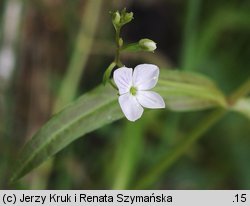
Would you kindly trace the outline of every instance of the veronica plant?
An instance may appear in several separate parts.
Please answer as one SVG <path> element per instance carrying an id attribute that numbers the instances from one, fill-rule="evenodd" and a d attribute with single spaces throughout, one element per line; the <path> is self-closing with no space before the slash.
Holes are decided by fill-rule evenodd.
<path id="1" fill-rule="evenodd" d="M 120 33 L 123 26 L 133 20 L 133 12 L 126 12 L 126 8 L 120 12 L 111 12 L 113 25 L 115 29 L 116 33 L 116 55 L 114 61 L 110 65 L 106 71 L 103 78 L 103 82 L 105 85 L 107 81 L 116 89 L 118 89 L 120 94 L 119 101 L 120 106 L 126 118 L 131 121 L 135 121 L 141 117 L 143 112 L 143 107 L 154 109 L 161 108 L 165 108 L 165 104 L 163 99 L 158 93 L 151 91 L 147 91 L 153 88 L 156 84 L 158 80 L 159 74 L 159 69 L 156 65 L 146 64 L 142 64 L 135 67 L 134 72 L 132 68 L 128 68 L 123 65 L 120 59 L 120 53 L 125 50 L 136 51 L 142 51 L 153 52 L 156 48 L 156 43 L 149 39 L 142 39 L 137 42 L 130 44 L 124 46 L 124 40 L 120 37 Z M 116 85 L 115 86 L 111 78 L 110 80 L 111 73 L 115 66 L 121 67 L 114 71 L 114 80 Z"/>
<path id="2" fill-rule="evenodd" d="M 120 35 L 122 27 L 133 20 L 133 13 L 125 10 L 112 12 L 112 22 L 116 32 L 115 39 L 116 48 L 114 61 L 111 62 L 104 73 L 103 82 L 105 86 L 101 85 L 83 95 L 56 114 L 44 125 L 39 130 L 25 146 L 22 151 L 14 169 L 14 173 L 12 177 L 12 181 L 16 181 L 64 148 L 72 142 L 88 133 L 113 122 L 126 116 L 128 120 L 134 121 L 141 117 L 144 108 L 166 108 L 175 112 L 204 110 L 210 108 L 218 108 L 208 118 L 198 124 L 194 131 L 191 131 L 183 143 L 172 152 L 165 162 L 160 164 L 160 166 L 148 173 L 140 180 L 137 188 L 141 189 L 155 179 L 166 168 L 181 155 L 185 153 L 186 149 L 214 124 L 226 111 L 233 110 L 241 113 L 245 113 L 249 114 L 250 102 L 247 96 L 250 91 L 250 85 L 249 81 L 245 83 L 229 97 L 225 97 L 224 95 L 212 80 L 200 74 L 183 72 L 176 70 L 169 70 L 162 68 L 159 77 L 159 68 L 155 65 L 142 63 L 133 69 L 125 67 L 121 60 L 120 55 L 122 51 L 133 52 L 153 52 L 156 48 L 156 43 L 150 39 L 144 38 L 135 43 L 127 44 Z"/>

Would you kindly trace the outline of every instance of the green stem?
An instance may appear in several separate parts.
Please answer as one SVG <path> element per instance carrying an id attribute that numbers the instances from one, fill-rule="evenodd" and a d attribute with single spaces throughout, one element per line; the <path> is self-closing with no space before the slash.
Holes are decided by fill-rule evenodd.
<path id="1" fill-rule="evenodd" d="M 123 66 L 122 61 L 121 63 L 120 58 L 121 46 L 119 40 L 120 42 L 120 34 L 121 28 L 117 28 L 116 31 L 115 42 L 116 40 L 116 46 L 115 61 L 116 65 L 119 67 Z"/>
<path id="2" fill-rule="evenodd" d="M 108 81 L 112 87 L 116 90 L 118 90 L 118 88 L 110 78 L 109 81 Z"/>
<path id="3" fill-rule="evenodd" d="M 216 123 L 222 118 L 226 111 L 221 109 L 217 109 L 219 110 L 214 110 L 211 114 L 201 121 L 195 128 L 195 129 L 190 132 L 179 145 L 178 145 L 171 151 L 166 154 L 160 162 L 141 178 L 136 185 L 134 189 L 143 189 L 147 188 L 153 184 L 166 170 L 182 156 L 192 145 L 195 142 L 204 134 Z"/>
<path id="4" fill-rule="evenodd" d="M 138 168 L 138 164 L 140 160 L 142 154 L 143 148 L 143 134 L 145 133 L 144 128 L 148 121 L 143 118 L 143 120 L 133 123 L 127 121 L 121 133 L 122 134 L 120 138 L 114 154 L 114 161 L 111 168 L 113 168 L 111 178 L 112 185 L 112 189 L 128 189 L 131 182 Z"/>
<path id="5" fill-rule="evenodd" d="M 142 51 L 142 50 L 137 42 L 135 43 L 131 43 L 126 45 L 121 48 L 121 51 L 126 52 L 137 52 Z"/>

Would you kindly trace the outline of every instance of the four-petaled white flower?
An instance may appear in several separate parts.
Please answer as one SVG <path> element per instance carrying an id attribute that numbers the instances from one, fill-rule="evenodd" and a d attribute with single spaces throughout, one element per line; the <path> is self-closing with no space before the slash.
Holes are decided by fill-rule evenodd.
<path id="1" fill-rule="evenodd" d="M 144 111 L 143 107 L 153 109 L 161 108 L 165 108 L 165 103 L 162 97 L 157 93 L 149 90 L 153 88 L 156 84 L 158 80 L 159 73 L 159 69 L 157 66 L 150 64 L 142 64 L 135 67 L 133 72 L 133 68 L 122 67 L 114 71 L 114 80 L 118 88 L 120 96 L 119 97 L 119 103 L 123 112 L 127 119 L 131 121 L 135 121 L 141 117 Z"/>

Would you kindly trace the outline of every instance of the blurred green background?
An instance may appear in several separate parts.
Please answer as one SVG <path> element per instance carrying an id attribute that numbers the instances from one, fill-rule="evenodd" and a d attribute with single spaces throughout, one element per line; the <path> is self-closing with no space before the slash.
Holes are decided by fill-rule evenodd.
<path id="1" fill-rule="evenodd" d="M 0 189 L 131 189 L 135 188 L 144 189 L 139 183 L 145 175 L 158 170 L 168 158 L 172 149 L 184 140 L 185 134 L 192 130 L 209 111 L 178 113 L 160 110 L 147 112 L 140 121 L 131 123 L 123 119 L 89 134 L 73 143 L 44 164 L 13 185 L 8 184 L 13 164 L 17 159 L 23 145 L 49 118 L 52 114 L 65 104 L 101 83 L 103 73 L 114 56 L 114 34 L 109 11 L 125 8 L 134 13 L 135 20 L 124 28 L 122 35 L 129 43 L 146 37 L 156 41 L 158 48 L 154 54 L 143 53 L 137 54 L 123 54 L 122 59 L 125 64 L 132 67 L 140 63 L 155 63 L 163 69 L 169 68 L 202 73 L 212 78 L 225 93 L 229 94 L 250 76 L 250 0 L 130 0 L 123 1 L 113 0 L 0 0 Z M 185 154 L 178 158 L 160 172 L 145 188 L 156 189 L 250 189 L 250 121 L 235 113 L 228 113 L 196 142 L 186 149 Z M 61 90 L 65 95 L 58 99 Z"/>

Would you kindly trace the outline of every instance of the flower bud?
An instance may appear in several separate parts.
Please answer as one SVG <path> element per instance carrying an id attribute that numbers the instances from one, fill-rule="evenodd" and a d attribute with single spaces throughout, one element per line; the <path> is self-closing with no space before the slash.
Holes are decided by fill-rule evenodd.
<path id="1" fill-rule="evenodd" d="M 125 13 L 124 17 L 123 18 L 124 23 L 129 23 L 133 18 L 133 12 L 128 12 L 130 13 Z"/>
<path id="2" fill-rule="evenodd" d="M 141 48 L 142 49 L 145 51 L 153 52 L 157 47 L 155 42 L 149 39 L 142 39 L 139 41 L 139 45 Z"/>
<path id="3" fill-rule="evenodd" d="M 120 23 L 121 17 L 119 12 L 117 11 L 113 13 L 112 18 L 112 19 L 114 26 L 118 26 Z"/>

